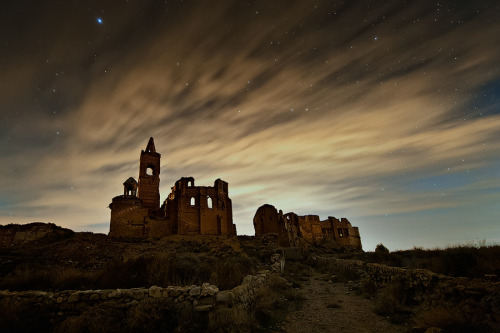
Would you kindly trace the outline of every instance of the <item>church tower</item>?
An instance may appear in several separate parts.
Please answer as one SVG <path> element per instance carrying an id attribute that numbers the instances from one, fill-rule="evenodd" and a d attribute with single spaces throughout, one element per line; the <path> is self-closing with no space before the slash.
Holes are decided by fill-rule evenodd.
<path id="1" fill-rule="evenodd" d="M 142 201 L 143 207 L 148 208 L 150 212 L 160 209 L 160 203 L 159 184 L 160 180 L 159 176 L 160 172 L 160 162 L 161 154 L 156 152 L 153 138 L 151 136 L 145 150 L 141 150 L 140 161 L 138 191 L 138 196 Z"/>

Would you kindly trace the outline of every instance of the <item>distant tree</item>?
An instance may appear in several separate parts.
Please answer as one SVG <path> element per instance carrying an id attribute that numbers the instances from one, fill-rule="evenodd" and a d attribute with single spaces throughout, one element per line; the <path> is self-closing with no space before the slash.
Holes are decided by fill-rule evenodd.
<path id="1" fill-rule="evenodd" d="M 388 248 L 386 247 L 381 243 L 377 245 L 375 249 L 375 253 L 380 254 L 385 254 L 390 252 Z"/>

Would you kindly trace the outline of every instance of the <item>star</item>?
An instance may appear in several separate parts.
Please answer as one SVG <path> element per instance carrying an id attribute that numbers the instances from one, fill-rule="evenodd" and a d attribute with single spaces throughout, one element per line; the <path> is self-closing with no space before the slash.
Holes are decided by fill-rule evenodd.
<path id="1" fill-rule="evenodd" d="M 97 19 L 97 23 L 100 24 L 104 23 L 103 22 L 102 18 L 98 17 Z"/>

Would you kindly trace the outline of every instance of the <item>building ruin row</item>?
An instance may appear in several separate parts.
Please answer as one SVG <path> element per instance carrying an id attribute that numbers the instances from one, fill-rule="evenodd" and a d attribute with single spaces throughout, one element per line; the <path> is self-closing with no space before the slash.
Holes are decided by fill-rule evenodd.
<path id="1" fill-rule="evenodd" d="M 267 204 L 258 208 L 253 221 L 256 236 L 274 235 L 279 246 L 288 247 L 295 247 L 302 246 L 301 241 L 311 245 L 319 245 L 326 242 L 335 242 L 342 247 L 347 249 L 358 250 L 362 250 L 361 240 L 358 227 L 353 227 L 349 221 L 345 218 L 338 219 L 334 217 L 328 217 L 328 219 L 321 221 L 317 215 L 310 215 L 300 216 L 292 212 L 285 214 L 280 210 L 279 212 L 274 206 Z"/>
<path id="2" fill-rule="evenodd" d="M 149 237 L 158 238 L 176 234 L 187 235 L 236 235 L 236 228 L 232 216 L 232 202 L 228 195 L 228 183 L 219 179 L 215 180 L 214 186 L 195 186 L 194 177 L 183 177 L 175 182 L 168 196 L 160 207 L 160 164 L 161 154 L 156 151 L 153 138 L 151 136 L 146 147 L 140 154 L 138 182 L 132 176 L 123 183 L 124 189 L 123 195 L 115 196 L 110 204 L 111 214 L 109 236 L 139 238 Z M 266 204 L 257 209 L 253 222 L 256 236 L 272 235 L 279 246 L 296 247 L 307 245 L 318 245 L 325 242 L 332 241 L 345 248 L 362 250 L 359 228 L 355 227 L 345 218 L 338 219 L 332 216 L 322 222 L 317 215 L 300 216 L 292 212 L 284 214 L 273 206 Z"/>

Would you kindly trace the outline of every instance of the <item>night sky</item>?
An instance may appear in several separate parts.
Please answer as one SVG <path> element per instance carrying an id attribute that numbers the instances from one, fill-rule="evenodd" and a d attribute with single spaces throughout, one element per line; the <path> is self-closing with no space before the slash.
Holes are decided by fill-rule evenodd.
<path id="1" fill-rule="evenodd" d="M 163 201 L 178 178 L 191 175 L 199 186 L 211 186 L 218 177 L 228 182 L 238 234 L 254 234 L 252 219 L 257 208 L 267 202 L 286 212 L 348 218 L 360 230 L 364 248 L 371 251 L 380 241 L 391 250 L 417 246 L 432 247 L 483 240 L 489 243 L 500 242 L 500 5 L 498 1 L 150 1 L 34 1 L 0 1 L 0 223 L 52 222 L 79 231 L 108 232 L 111 198 L 124 192 L 122 184 L 130 175 L 137 179 L 140 153 L 152 135 L 162 158 L 160 191 Z"/>

